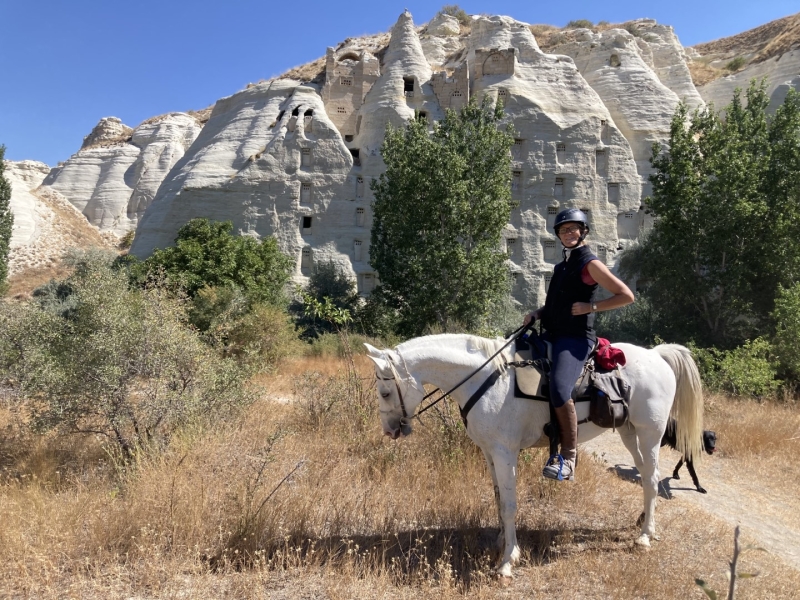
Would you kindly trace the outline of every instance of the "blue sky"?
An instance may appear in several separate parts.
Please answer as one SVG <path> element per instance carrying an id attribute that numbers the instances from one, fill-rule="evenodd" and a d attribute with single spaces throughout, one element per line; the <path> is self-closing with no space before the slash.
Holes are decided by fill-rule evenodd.
<path id="1" fill-rule="evenodd" d="M 132 127 L 149 117 L 167 112 L 203 108 L 255 81 L 268 78 L 324 55 L 326 49 L 349 37 L 388 30 L 405 7 L 410 10 L 417 24 L 428 21 L 445 2 L 366 0 L 276 2 L 272 0 L 237 0 L 232 2 L 151 0 L 122 1 L 118 0 L 0 0 L 0 144 L 7 146 L 7 160 L 37 159 L 53 166 L 78 150 L 84 137 L 103 116 L 116 116 Z M 622 0 L 565 0 L 545 2 L 514 0 L 466 0 L 458 4 L 469 13 L 504 14 L 525 22 L 562 26 L 572 19 L 618 22 L 646 16 L 674 27 L 682 43 L 686 46 L 738 33 L 800 10 L 797 0 L 728 1 L 680 0 L 653 2 Z"/>

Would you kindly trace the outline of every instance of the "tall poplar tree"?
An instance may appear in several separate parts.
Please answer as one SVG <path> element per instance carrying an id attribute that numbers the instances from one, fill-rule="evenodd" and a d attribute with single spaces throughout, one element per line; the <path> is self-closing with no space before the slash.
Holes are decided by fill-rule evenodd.
<path id="1" fill-rule="evenodd" d="M 800 280 L 800 240 L 795 232 L 800 215 L 800 96 L 791 92 L 773 117 L 767 114 L 769 99 L 764 84 L 752 82 L 744 95 L 737 91 L 731 103 L 718 113 L 713 106 L 690 115 L 685 105 L 680 106 L 673 117 L 668 146 L 654 145 L 651 162 L 657 172 L 650 177 L 654 194 L 645 202 L 656 218 L 654 228 L 638 249 L 623 259 L 623 271 L 640 276 L 646 283 L 644 291 L 660 316 L 659 334 L 676 341 L 696 340 L 699 344 L 730 348 L 769 332 L 774 327 L 769 318 L 780 284 L 787 288 Z"/>
<path id="2" fill-rule="evenodd" d="M 10 205 L 11 191 L 11 187 L 10 183 L 4 176 L 5 167 L 4 160 L 5 146 L 0 145 L 0 291 L 4 287 L 8 274 L 8 260 L 13 223 L 13 216 Z"/>
<path id="3" fill-rule="evenodd" d="M 514 139 L 510 127 L 499 128 L 504 111 L 485 98 L 481 106 L 472 101 L 459 112 L 448 110 L 443 121 L 434 124 L 430 133 L 426 119 L 414 119 L 401 129 L 388 128 L 381 150 L 387 169 L 371 186 L 375 194 L 369 263 L 378 271 L 380 285 L 376 293 L 387 304 L 398 311 L 400 334 L 417 335 L 433 324 L 445 330 L 457 323 L 472 328 L 486 315 L 492 304 L 508 292 L 509 277 L 500 243 L 501 231 L 510 218 L 511 148 Z"/>

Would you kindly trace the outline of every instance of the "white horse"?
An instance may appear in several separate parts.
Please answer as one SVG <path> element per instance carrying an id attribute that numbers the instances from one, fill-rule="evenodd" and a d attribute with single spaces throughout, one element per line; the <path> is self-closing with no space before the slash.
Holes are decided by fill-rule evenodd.
<path id="1" fill-rule="evenodd" d="M 614 344 L 625 353 L 627 363 L 623 370 L 630 387 L 629 423 L 617 429 L 641 476 L 644 493 L 644 518 L 637 544 L 649 547 L 651 538 L 656 539 L 654 514 L 659 480 L 658 466 L 660 443 L 670 417 L 677 420 L 678 450 L 693 458 L 701 455 L 703 400 L 699 373 L 688 349 L 678 345 L 661 345 L 651 350 L 628 344 Z M 549 403 L 514 397 L 514 371 L 505 365 L 513 359 L 508 348 L 450 395 L 462 408 L 496 369 L 504 373 L 473 406 L 467 416 L 467 434 L 483 451 L 492 477 L 500 522 L 499 545 L 503 551 L 497 565 L 498 576 L 509 577 L 520 555 L 515 531 L 517 462 L 520 450 L 537 445 L 550 418 Z M 412 339 L 391 350 L 380 350 L 367 344 L 368 356 L 375 364 L 381 421 L 385 434 L 394 439 L 411 433 L 410 421 L 425 394 L 423 383 L 448 391 L 481 365 L 505 343 L 468 335 L 443 334 Z M 584 442 L 606 431 L 590 423 L 579 427 L 579 442 Z M 588 417 L 588 402 L 576 404 L 579 420 Z"/>

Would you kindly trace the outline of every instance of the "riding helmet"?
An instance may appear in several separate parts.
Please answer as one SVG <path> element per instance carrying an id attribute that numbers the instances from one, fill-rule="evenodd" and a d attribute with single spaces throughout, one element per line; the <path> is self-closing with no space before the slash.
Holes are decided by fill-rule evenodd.
<path id="1" fill-rule="evenodd" d="M 575 208 L 570 208 L 562 211 L 557 214 L 553 227 L 554 231 L 557 233 L 560 226 L 566 223 L 571 222 L 580 223 L 584 228 L 589 229 L 588 218 L 584 212 Z"/>

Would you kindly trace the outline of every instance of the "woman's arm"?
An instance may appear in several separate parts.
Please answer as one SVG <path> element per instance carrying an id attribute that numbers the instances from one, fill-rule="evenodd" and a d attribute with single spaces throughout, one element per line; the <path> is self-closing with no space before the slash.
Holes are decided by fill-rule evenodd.
<path id="1" fill-rule="evenodd" d="M 594 303 L 596 307 L 597 312 L 618 308 L 633 303 L 635 298 L 633 293 L 624 282 L 611 273 L 604 263 L 598 260 L 593 260 L 587 264 L 588 272 L 597 283 L 604 289 L 614 295 L 609 298 Z M 593 312 L 591 303 L 578 302 L 573 304 L 572 309 L 572 315 L 578 315 L 586 314 Z"/>

